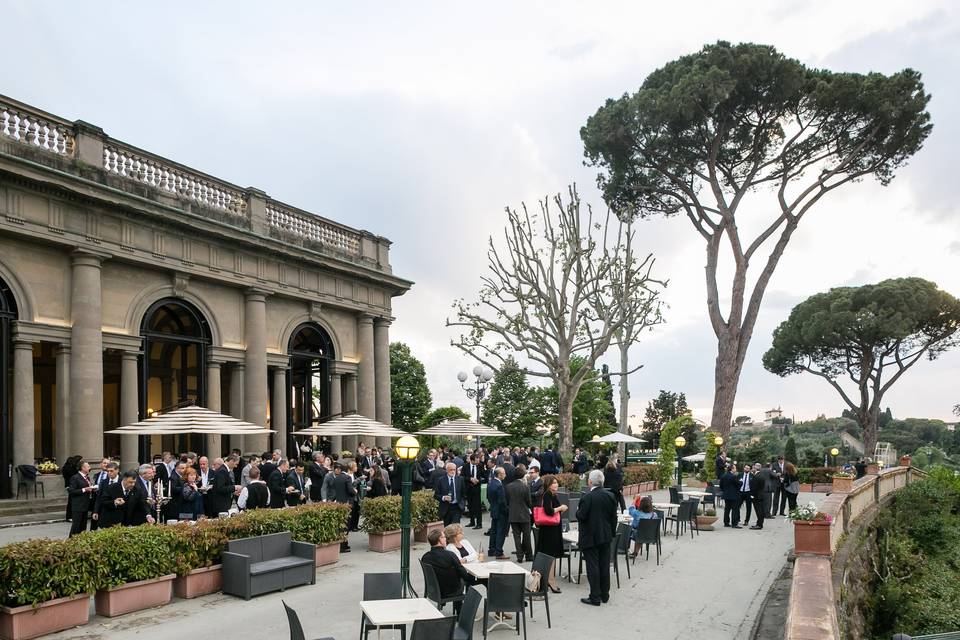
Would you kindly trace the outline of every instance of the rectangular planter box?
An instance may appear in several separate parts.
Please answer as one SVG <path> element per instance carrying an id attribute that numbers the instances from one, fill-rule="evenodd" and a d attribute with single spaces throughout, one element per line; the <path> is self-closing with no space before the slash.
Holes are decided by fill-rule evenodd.
<path id="1" fill-rule="evenodd" d="M 139 581 L 122 585 L 105 590 L 97 591 L 95 595 L 95 609 L 97 614 L 107 617 L 113 617 L 169 603 L 172 596 L 172 584 L 177 575 L 172 574 L 155 579 Z"/>
<path id="2" fill-rule="evenodd" d="M 369 550 L 382 553 L 399 549 L 401 545 L 401 530 L 396 530 L 378 534 L 372 533 L 368 533 L 369 545 Z"/>
<path id="3" fill-rule="evenodd" d="M 813 485 L 811 484 L 805 484 L 801 483 L 800 486 L 800 492 L 808 493 L 813 491 Z"/>
<path id="4" fill-rule="evenodd" d="M 852 490 L 853 478 L 832 478 L 832 492 L 839 493 L 848 493 Z"/>
<path id="5" fill-rule="evenodd" d="M 221 591 L 222 585 L 222 565 L 217 564 L 210 567 L 200 568 L 191 571 L 185 576 L 178 576 L 174 581 L 173 588 L 175 597 L 189 599 Z"/>
<path id="6" fill-rule="evenodd" d="M 0 638 L 7 640 L 25 640 L 87 624 L 89 620 L 89 594 L 84 593 L 69 597 L 55 599 L 42 603 L 36 608 L 30 605 L 15 607 L 0 606 Z"/>
<path id="7" fill-rule="evenodd" d="M 804 553 L 825 556 L 831 556 L 830 524 L 825 522 L 816 522 L 794 521 L 795 549 L 796 554 Z"/>
<path id="8" fill-rule="evenodd" d="M 414 540 L 417 542 L 428 542 L 427 537 L 432 530 L 437 529 L 442 530 L 444 526 L 442 521 L 436 521 L 425 524 L 427 525 L 420 529 L 415 529 L 414 534 Z"/>
<path id="9" fill-rule="evenodd" d="M 316 546 L 315 555 L 315 566 L 320 567 L 336 563 L 339 559 L 341 542 L 334 542 L 328 544 Z"/>

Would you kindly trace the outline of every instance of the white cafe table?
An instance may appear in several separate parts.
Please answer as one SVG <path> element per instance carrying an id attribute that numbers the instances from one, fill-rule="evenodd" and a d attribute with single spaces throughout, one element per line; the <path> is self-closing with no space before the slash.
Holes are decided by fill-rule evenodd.
<path id="1" fill-rule="evenodd" d="M 425 598 L 408 598 L 406 599 L 397 599 L 360 601 L 360 607 L 366 616 L 370 624 L 378 626 L 385 626 L 411 624 L 417 620 L 426 620 L 442 618 L 444 614 L 429 600 Z"/>
<path id="2" fill-rule="evenodd" d="M 692 490 L 686 491 L 688 490 L 682 490 L 678 493 L 685 495 L 693 497 L 704 497 L 711 494 L 702 491 Z"/>
<path id="3" fill-rule="evenodd" d="M 479 580 L 484 580 L 489 578 L 490 574 L 497 573 L 515 574 L 516 573 L 529 574 L 529 571 L 520 565 L 510 561 L 490 561 L 482 563 L 476 562 L 470 562 L 462 565 L 465 570 Z"/>
<path id="4" fill-rule="evenodd" d="M 562 539 L 573 544 L 578 544 L 578 531 L 574 530 L 570 530 L 562 533 Z"/>

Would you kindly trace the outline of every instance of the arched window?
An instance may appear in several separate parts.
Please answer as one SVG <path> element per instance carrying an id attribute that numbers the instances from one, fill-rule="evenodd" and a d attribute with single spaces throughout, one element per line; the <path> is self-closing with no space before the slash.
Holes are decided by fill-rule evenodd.
<path id="1" fill-rule="evenodd" d="M 181 299 L 167 298 L 154 303 L 145 314 L 141 327 L 144 348 L 140 370 L 141 391 L 140 396 L 141 417 L 145 417 L 156 411 L 166 410 L 191 403 L 203 406 L 205 402 L 205 373 L 206 351 L 210 343 L 210 333 L 207 321 L 193 305 Z M 178 451 L 201 450 L 203 446 L 202 436 L 190 435 L 145 438 L 141 444 L 140 459 L 145 460 L 164 450 Z"/>
<path id="2" fill-rule="evenodd" d="M 333 343 L 328 333 L 321 326 L 311 323 L 306 323 L 298 327 L 293 333 L 288 345 L 290 364 L 288 383 L 289 431 L 296 431 L 329 419 L 330 415 L 330 368 L 335 357 Z"/>
<path id="3" fill-rule="evenodd" d="M 4 470 L 9 469 L 12 464 L 12 426 L 10 422 L 11 392 L 9 383 L 10 379 L 11 357 L 11 336 L 12 324 L 17 318 L 17 309 L 13 295 L 6 283 L 0 280 L 0 463 Z M 10 498 L 12 489 L 9 473 L 0 473 L 0 498 Z"/>

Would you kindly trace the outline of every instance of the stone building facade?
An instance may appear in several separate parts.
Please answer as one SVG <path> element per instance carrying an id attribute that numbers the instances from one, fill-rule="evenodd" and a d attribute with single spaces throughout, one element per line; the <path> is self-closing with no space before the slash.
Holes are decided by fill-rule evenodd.
<path id="1" fill-rule="evenodd" d="M 81 121 L 71 122 L 0 95 L 0 369 L 3 375 L 0 435 L 0 497 L 9 494 L 17 465 L 78 455 L 90 460 L 117 454 L 126 467 L 163 450 L 198 450 L 215 455 L 237 446 L 247 453 L 294 446 L 289 432 L 351 410 L 390 423 L 389 333 L 392 297 L 405 293 L 412 283 L 393 275 L 389 260 L 390 241 L 279 202 L 258 189 L 240 187 L 108 137 L 101 129 Z M 169 436 L 145 438 L 110 436 L 103 432 L 190 401 L 277 430 L 271 438 Z M 355 447 L 355 441 L 329 442 L 334 449 Z"/>

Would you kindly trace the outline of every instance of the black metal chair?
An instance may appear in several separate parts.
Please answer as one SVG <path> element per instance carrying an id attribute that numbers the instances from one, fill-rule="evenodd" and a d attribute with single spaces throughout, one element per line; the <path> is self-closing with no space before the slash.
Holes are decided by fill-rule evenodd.
<path id="1" fill-rule="evenodd" d="M 626 524 L 619 524 L 617 528 L 616 537 L 614 543 L 614 552 L 615 556 L 624 556 L 625 563 L 627 570 L 628 578 L 632 577 L 630 571 L 630 565 L 628 558 L 630 551 L 630 541 L 632 529 L 630 525 Z M 619 564 L 616 558 L 615 563 Z"/>
<path id="2" fill-rule="evenodd" d="M 32 486 L 34 490 L 34 497 L 37 498 L 37 487 L 40 487 L 42 497 L 45 498 L 45 489 L 43 480 L 38 478 L 39 472 L 37 468 L 31 465 L 19 465 L 15 467 L 17 487 L 16 499 L 19 499 L 21 486 L 23 487 L 26 499 L 29 497 L 29 488 Z"/>
<path id="3" fill-rule="evenodd" d="M 416 620 L 413 624 L 411 632 L 411 640 L 452 640 L 457 624 L 457 618 L 453 616 L 446 617 L 428 620 Z"/>
<path id="4" fill-rule="evenodd" d="M 540 575 L 540 582 L 538 590 L 532 591 L 525 589 L 524 593 L 529 603 L 532 621 L 534 619 L 533 612 L 533 601 L 541 598 L 544 602 L 547 616 L 548 628 L 551 628 L 551 624 L 549 604 L 549 599 L 548 576 L 552 567 L 556 561 L 555 558 L 539 551 L 534 557 L 531 571 L 537 571 Z"/>
<path id="5" fill-rule="evenodd" d="M 669 486 L 670 503 L 675 504 L 681 504 L 681 499 L 679 491 L 679 487 L 675 486 Z"/>
<path id="6" fill-rule="evenodd" d="M 649 560 L 650 550 L 650 545 L 653 544 L 656 548 L 656 561 L 658 566 L 661 550 L 660 521 L 653 519 L 640 519 L 637 527 L 634 531 L 634 541 L 636 545 L 646 545 L 646 559 Z M 634 564 L 637 556 L 633 556 Z"/>
<path id="7" fill-rule="evenodd" d="M 447 603 L 453 603 L 455 614 L 459 611 L 460 605 L 466 597 L 464 590 L 464 585 L 461 580 L 459 589 L 457 594 L 450 596 L 443 596 L 433 566 L 426 563 L 421 560 L 420 563 L 424 578 L 425 590 L 425 597 L 435 602 L 438 608 L 442 611 Z"/>
<path id="8" fill-rule="evenodd" d="M 708 484 L 704 489 L 704 493 L 706 494 L 703 498 L 702 503 L 705 507 L 709 505 L 715 508 L 717 507 L 717 501 L 719 492 L 712 484 Z"/>
<path id="9" fill-rule="evenodd" d="M 295 610 L 290 607 L 283 601 L 281 601 L 285 609 L 290 629 L 290 640 L 306 640 L 298 615 Z M 325 637 L 323 638 L 318 638 L 315 640 L 335 640 L 331 637 Z"/>
<path id="10" fill-rule="evenodd" d="M 525 595 L 525 574 L 519 573 L 512 574 L 494 573 L 489 576 L 487 587 L 487 597 L 484 604 L 483 627 L 483 637 L 487 638 L 489 613 L 510 613 L 515 615 L 518 634 L 519 635 L 522 621 L 523 637 L 526 640 Z"/>
<path id="11" fill-rule="evenodd" d="M 685 532 L 686 528 L 686 524 L 690 522 L 692 503 L 689 501 L 683 501 L 679 506 L 675 515 L 668 516 L 667 520 L 671 522 L 675 527 L 675 539 L 678 539 L 681 531 Z M 693 535 L 691 531 L 691 536 Z"/>
<path id="12" fill-rule="evenodd" d="M 475 621 L 478 609 L 483 599 L 480 593 L 473 587 L 468 587 L 465 600 L 461 607 L 456 628 L 454 631 L 454 640 L 473 640 Z"/>
<path id="13" fill-rule="evenodd" d="M 386 600 L 402 598 L 402 581 L 400 572 L 394 573 L 364 573 L 363 578 L 363 595 L 362 600 Z M 361 619 L 360 640 L 364 640 L 371 630 L 382 629 L 400 630 L 401 640 L 406 640 L 406 625 L 386 625 L 381 627 L 367 623 L 366 613 L 361 613 Z"/>

